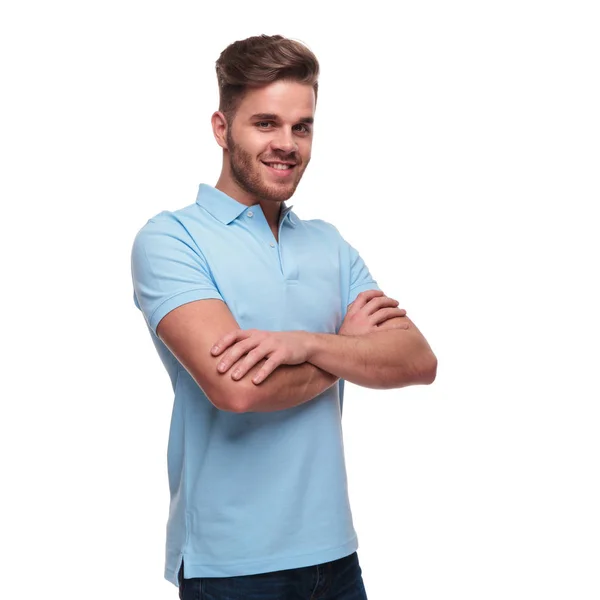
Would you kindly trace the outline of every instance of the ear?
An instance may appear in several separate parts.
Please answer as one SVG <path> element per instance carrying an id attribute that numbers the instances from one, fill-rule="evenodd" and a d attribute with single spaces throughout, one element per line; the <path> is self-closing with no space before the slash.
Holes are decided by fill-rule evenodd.
<path id="1" fill-rule="evenodd" d="M 220 111 L 216 111 L 211 118 L 211 122 L 214 136 L 219 146 L 220 146 L 224 149 L 227 149 L 227 122 L 224 114 Z"/>

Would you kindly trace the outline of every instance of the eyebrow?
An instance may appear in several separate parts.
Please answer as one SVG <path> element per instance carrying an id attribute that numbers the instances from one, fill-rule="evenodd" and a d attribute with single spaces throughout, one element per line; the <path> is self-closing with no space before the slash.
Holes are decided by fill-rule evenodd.
<path id="1" fill-rule="evenodd" d="M 265 120 L 280 121 L 279 117 L 275 114 L 271 113 L 256 113 L 249 118 L 252 120 Z M 308 124 L 314 124 L 314 117 L 303 117 L 298 120 L 298 122 Z"/>

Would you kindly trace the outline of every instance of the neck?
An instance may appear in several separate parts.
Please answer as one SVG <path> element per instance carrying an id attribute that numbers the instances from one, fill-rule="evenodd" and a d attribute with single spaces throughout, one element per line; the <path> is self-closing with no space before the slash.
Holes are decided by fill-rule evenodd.
<path id="1" fill-rule="evenodd" d="M 278 231 L 282 202 L 266 201 L 261 199 L 241 188 L 223 168 L 220 176 L 214 187 L 244 205 L 251 206 L 259 204 L 272 231 Z"/>

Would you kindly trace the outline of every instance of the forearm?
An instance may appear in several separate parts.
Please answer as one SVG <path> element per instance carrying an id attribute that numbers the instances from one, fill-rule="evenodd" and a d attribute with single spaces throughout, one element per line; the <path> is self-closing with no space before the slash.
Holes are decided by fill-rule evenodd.
<path id="1" fill-rule="evenodd" d="M 417 384 L 429 384 L 435 379 L 437 360 L 431 349 L 412 322 L 410 329 L 395 329 L 384 331 L 378 331 L 359 336 L 338 335 L 315 333 L 310 334 L 308 362 L 326 371 L 360 386 L 379 389 L 397 388 Z"/>
<path id="2" fill-rule="evenodd" d="M 249 404 L 243 412 L 272 412 L 300 405 L 311 400 L 335 384 L 339 378 L 313 364 L 306 362 L 299 365 L 281 365 L 274 370 L 267 379 L 257 385 L 250 382 L 266 361 L 261 359 L 244 377 L 253 388 L 249 395 Z"/>

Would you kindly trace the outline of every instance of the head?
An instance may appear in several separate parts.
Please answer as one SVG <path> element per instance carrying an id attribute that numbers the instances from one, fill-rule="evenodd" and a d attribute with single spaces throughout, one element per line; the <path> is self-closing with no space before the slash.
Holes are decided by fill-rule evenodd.
<path id="1" fill-rule="evenodd" d="M 236 190 L 258 200 L 281 202 L 292 196 L 310 160 L 313 134 L 313 122 L 318 89 L 319 64 L 313 53 L 301 43 L 279 36 L 261 35 L 233 43 L 222 52 L 216 64 L 220 98 L 219 110 L 213 114 L 212 123 L 215 137 L 223 149 L 223 170 L 219 182 L 230 190 Z"/>

